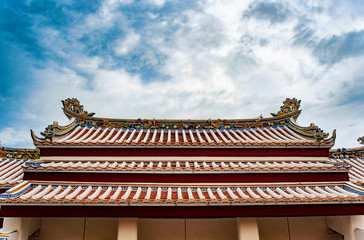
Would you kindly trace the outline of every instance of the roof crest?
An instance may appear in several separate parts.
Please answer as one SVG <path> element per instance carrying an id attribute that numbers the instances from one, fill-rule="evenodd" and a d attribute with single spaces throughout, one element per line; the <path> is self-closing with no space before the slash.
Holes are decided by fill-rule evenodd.
<path id="1" fill-rule="evenodd" d="M 209 119 L 205 120 L 191 119 L 184 119 L 180 120 L 176 119 L 119 119 L 107 118 L 93 117 L 94 113 L 87 113 L 77 99 L 73 98 L 69 98 L 62 101 L 64 106 L 63 110 L 67 117 L 72 118 L 72 117 L 77 119 L 79 124 L 95 127 L 120 128 L 153 129 L 220 129 L 243 128 L 248 128 L 271 127 L 281 125 L 285 120 L 284 124 L 288 123 L 288 118 L 292 118 L 296 119 L 300 114 L 302 110 L 299 110 L 300 104 L 300 100 L 293 98 L 292 99 L 288 98 L 284 101 L 280 111 L 276 114 L 272 113 L 273 117 L 265 118 L 261 116 L 257 118 L 247 119 Z"/>

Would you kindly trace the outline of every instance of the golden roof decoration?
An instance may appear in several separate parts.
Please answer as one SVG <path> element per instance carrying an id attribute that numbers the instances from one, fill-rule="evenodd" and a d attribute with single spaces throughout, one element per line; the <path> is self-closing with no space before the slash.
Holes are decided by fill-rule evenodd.
<path id="1" fill-rule="evenodd" d="M 64 100 L 62 100 L 63 108 L 79 115 L 92 116 L 95 114 L 93 113 L 88 113 L 85 109 L 84 111 L 84 106 L 80 104 L 80 101 L 76 98 L 68 98 Z"/>
<path id="2" fill-rule="evenodd" d="M 296 98 L 287 98 L 285 99 L 287 100 L 283 101 L 283 105 L 280 107 L 280 111 L 276 113 L 271 113 L 271 115 L 275 117 L 285 115 L 299 111 L 301 100 L 297 100 Z"/>

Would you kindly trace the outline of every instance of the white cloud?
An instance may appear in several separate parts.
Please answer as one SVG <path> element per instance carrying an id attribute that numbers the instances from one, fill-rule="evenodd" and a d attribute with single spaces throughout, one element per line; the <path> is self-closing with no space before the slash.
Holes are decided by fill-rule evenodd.
<path id="1" fill-rule="evenodd" d="M 148 3 L 153 4 L 160 7 L 164 5 L 166 1 L 167 0 L 148 0 Z"/>
<path id="2" fill-rule="evenodd" d="M 20 127 L 16 129 L 8 127 L 9 128 L 2 128 L 0 131 L 0 137 L 1 145 L 6 146 L 16 146 L 21 147 L 23 146 L 30 147 L 30 134 L 28 129 L 24 129 Z"/>
<path id="3" fill-rule="evenodd" d="M 326 2 L 324 6 L 312 6 L 305 3 L 286 3 L 291 14 L 288 20 L 274 24 L 254 18 L 243 18 L 243 13 L 251 2 L 243 1 L 206 1 L 199 4 L 198 9 L 188 9 L 175 15 L 148 13 L 152 20 L 140 29 L 132 28 L 129 20 L 118 9 L 121 3 L 116 1 L 106 1 L 98 11 L 86 17 L 86 21 L 69 29 L 70 34 L 77 39 L 84 34 L 113 27 L 119 22 L 127 37 L 111 43 L 116 55 L 124 57 L 137 50 L 144 52 L 143 60 L 150 66 L 158 66 L 157 71 L 168 78 L 160 81 L 147 82 L 141 77 L 141 73 L 131 73 L 127 71 L 126 63 L 119 64 L 118 59 L 111 59 L 103 55 L 91 56 L 84 52 L 82 42 L 73 41 L 74 46 L 70 46 L 58 36 L 56 31 L 50 31 L 49 46 L 56 42 L 64 46 L 72 47 L 73 52 L 59 51 L 67 56 L 67 67 L 53 62 L 46 68 L 36 71 L 35 76 L 40 80 L 36 86 L 37 91 L 32 94 L 28 103 L 23 110 L 24 118 L 39 122 L 39 126 L 44 127 L 55 120 L 65 121 L 60 109 L 60 100 L 67 97 L 78 97 L 86 110 L 96 112 L 97 116 L 129 118 L 253 118 L 262 114 L 268 118 L 270 112 L 278 111 L 282 100 L 288 97 L 296 97 L 302 100 L 303 113 L 298 122 L 305 126 L 314 121 L 328 133 L 338 127 L 338 146 L 356 146 L 356 138 L 364 133 L 364 127 L 361 123 L 364 116 L 356 108 L 355 103 L 338 103 L 349 90 L 342 86 L 347 82 L 351 83 L 359 76 L 364 65 L 364 57 L 350 58 L 332 66 L 321 65 L 313 54 L 311 47 L 304 44 L 295 44 L 296 36 L 296 26 L 303 20 L 313 33 L 312 38 L 316 41 L 329 35 L 364 29 L 363 18 L 357 15 L 348 20 L 348 8 L 340 11 L 332 7 L 334 3 Z M 322 11 L 311 12 L 313 7 L 322 7 Z M 163 6 L 164 1 L 154 2 Z"/>
<path id="4" fill-rule="evenodd" d="M 119 56 L 125 55 L 129 53 L 139 44 L 140 40 L 140 35 L 133 32 L 129 32 L 125 39 L 119 40 L 116 42 L 114 50 L 115 50 L 115 54 Z"/>

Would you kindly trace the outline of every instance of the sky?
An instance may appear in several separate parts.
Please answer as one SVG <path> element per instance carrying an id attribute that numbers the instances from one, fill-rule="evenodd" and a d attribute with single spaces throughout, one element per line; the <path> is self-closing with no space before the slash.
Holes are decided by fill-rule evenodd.
<path id="1" fill-rule="evenodd" d="M 95 112 L 97 117 L 127 118 L 220 119 L 267 117 L 278 111 L 284 99 L 295 97 L 301 100 L 302 115 L 296 120 L 300 126 L 307 126 L 312 122 L 331 135 L 333 130 L 338 129 L 335 148 L 360 146 L 356 139 L 364 134 L 364 2 L 359 0 L 289 1 L 208 0 L 204 1 L 162 0 L 114 0 L 96 1 L 82 0 L 14 1 L 0 0 L 0 134 L 1 146 L 34 148 L 29 129 L 33 129 L 37 135 L 56 120 L 62 126 L 68 122 L 61 109 L 61 100 L 70 97 L 78 98 L 88 112 Z"/>

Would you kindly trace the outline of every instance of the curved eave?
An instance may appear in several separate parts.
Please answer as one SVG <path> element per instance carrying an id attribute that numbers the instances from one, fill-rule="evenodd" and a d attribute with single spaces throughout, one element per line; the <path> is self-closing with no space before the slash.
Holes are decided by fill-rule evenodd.
<path id="1" fill-rule="evenodd" d="M 328 133 L 324 133 L 321 129 L 313 124 L 307 127 L 304 127 L 300 126 L 296 123 L 294 118 L 290 118 L 289 121 L 288 127 L 293 131 L 304 136 L 304 137 L 312 139 L 319 143 L 319 142 L 329 144 L 333 146 L 335 144 L 336 134 L 336 130 L 335 128 L 330 138 Z M 326 136 L 321 138 L 316 135 L 316 133 L 323 134 L 321 135 Z"/>
<path id="2" fill-rule="evenodd" d="M 300 114 L 302 110 L 299 110 L 285 115 L 275 116 L 277 117 L 263 118 L 239 119 L 222 119 L 222 121 L 241 122 L 263 121 L 274 121 L 281 120 L 289 118 L 297 118 Z M 136 121 L 136 119 L 123 119 L 107 118 L 91 117 L 93 116 L 82 115 L 75 113 L 67 109 L 63 108 L 64 113 L 69 117 L 74 117 L 80 119 L 87 120 L 91 120 L 102 121 L 104 120 L 109 121 Z M 165 123 L 176 122 L 181 121 L 181 119 L 147 119 L 148 121 L 167 122 Z M 207 121 L 207 119 L 182 119 L 182 121 L 201 123 Z M 214 121 L 219 121 L 216 119 L 209 119 L 213 122 Z"/>
<path id="3" fill-rule="evenodd" d="M 61 136 L 68 133 L 74 129 L 76 126 L 77 128 L 77 118 L 73 118 L 73 120 L 68 124 L 64 126 L 59 126 L 57 123 L 56 127 L 60 130 L 54 132 L 54 135 L 59 136 Z M 38 137 L 31 128 L 30 130 L 31 134 L 32 141 L 33 139 L 33 144 L 34 144 L 46 141 L 46 138 Z"/>
<path id="4" fill-rule="evenodd" d="M 31 137 L 33 141 L 33 144 L 36 145 L 36 143 L 40 143 L 45 141 L 45 138 L 41 138 L 37 136 L 36 135 L 32 129 L 30 129 Z"/>

